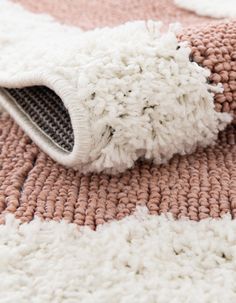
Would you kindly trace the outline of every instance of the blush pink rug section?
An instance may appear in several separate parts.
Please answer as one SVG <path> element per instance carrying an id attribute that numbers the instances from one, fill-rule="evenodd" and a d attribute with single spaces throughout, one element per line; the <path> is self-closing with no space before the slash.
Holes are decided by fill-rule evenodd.
<path id="1" fill-rule="evenodd" d="M 2 114 L 0 121 L 0 210 L 2 223 L 5 214 L 10 212 L 23 221 L 29 221 L 38 216 L 46 220 L 58 220 L 65 219 L 81 226 L 87 225 L 94 229 L 100 224 L 116 219 L 121 219 L 133 213 L 138 205 L 145 205 L 153 215 L 171 212 L 176 219 L 186 217 L 196 221 L 209 217 L 218 218 L 228 212 L 235 219 L 236 209 L 236 140 L 235 123 L 220 134 L 216 145 L 203 149 L 199 149 L 191 155 L 185 156 L 176 156 L 166 165 L 157 166 L 146 162 L 139 162 L 131 169 L 122 174 L 111 176 L 104 174 L 93 174 L 82 176 L 77 172 L 63 167 L 56 163 L 36 147 L 33 143 L 7 114 Z M 203 66 L 208 67 L 212 73 L 209 81 L 213 83 L 224 83 L 224 93 L 215 95 L 215 107 L 217 111 L 229 112 L 235 115 L 236 105 L 236 56 L 236 39 L 235 22 L 230 23 L 221 21 L 217 23 L 213 20 L 201 17 L 175 7 L 172 1 L 147 1 L 143 0 L 127 1 L 99 1 L 43 0 L 39 2 L 28 0 L 17 0 L 30 11 L 48 13 L 56 17 L 59 21 L 89 29 L 99 26 L 116 25 L 129 20 L 146 19 L 162 20 L 166 26 L 171 22 L 178 21 L 189 28 L 184 29 L 178 39 L 189 41 L 192 51 L 192 60 Z"/>

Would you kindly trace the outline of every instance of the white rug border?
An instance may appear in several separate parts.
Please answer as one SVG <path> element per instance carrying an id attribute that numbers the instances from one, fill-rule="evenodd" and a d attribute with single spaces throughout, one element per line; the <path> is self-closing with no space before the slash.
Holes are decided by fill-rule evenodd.
<path id="1" fill-rule="evenodd" d="M 236 4 L 235 0 L 174 0 L 175 4 L 184 9 L 186 9 L 196 13 L 197 14 L 201 16 L 206 16 L 214 18 L 236 18 Z"/>
<path id="2" fill-rule="evenodd" d="M 43 222 L 36 220 L 21 225 L 13 216 L 8 216 L 6 225 L 0 225 L 0 285 L 1 303 L 20 302 L 43 303 L 73 303 L 77 302 L 88 303 L 141 303 L 145 302 L 172 303 L 215 303 L 219 302 L 230 303 L 235 302 L 236 298 L 235 284 L 236 278 L 236 220 L 231 220 L 230 216 L 226 216 L 222 219 L 207 219 L 197 222 L 186 220 L 175 221 L 169 216 L 149 216 L 145 208 L 140 208 L 135 215 L 101 226 L 96 232 L 86 228 L 79 229 L 76 225 L 63 222 Z"/>

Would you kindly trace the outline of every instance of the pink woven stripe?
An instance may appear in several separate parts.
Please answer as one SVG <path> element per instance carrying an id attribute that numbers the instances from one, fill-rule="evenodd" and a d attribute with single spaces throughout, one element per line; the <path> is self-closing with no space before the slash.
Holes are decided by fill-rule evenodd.
<path id="1" fill-rule="evenodd" d="M 0 138 L 0 163 L 1 167 L 0 176 L 0 210 L 2 214 L 9 212 L 13 213 L 24 221 L 30 221 L 36 215 L 47 220 L 59 220 L 64 218 L 70 222 L 74 222 L 80 225 L 88 225 L 95 229 L 97 225 L 114 219 L 120 219 L 134 212 L 137 205 L 146 205 L 152 214 L 171 212 L 175 218 L 187 217 L 196 221 L 210 216 L 216 218 L 228 212 L 235 218 L 236 209 L 236 134 L 234 125 L 230 127 L 220 135 L 218 144 L 214 147 L 199 150 L 190 156 L 175 156 L 168 165 L 157 166 L 146 163 L 137 163 L 134 168 L 120 175 L 114 176 L 92 174 L 80 177 L 78 173 L 64 168 L 54 162 L 38 149 L 15 123 L 5 113 L 0 120 L 0 128 L 2 132 Z"/>
<path id="2" fill-rule="evenodd" d="M 50 14 L 59 20 L 66 23 L 78 26 L 84 29 L 91 29 L 96 27 L 109 26 L 114 26 L 126 22 L 126 21 L 147 19 L 162 20 L 167 27 L 169 23 L 178 21 L 185 25 L 189 25 L 191 26 L 211 20 L 210 18 L 200 17 L 192 13 L 186 11 L 175 6 L 174 5 L 172 0 L 95 0 L 91 1 L 85 0 L 43 0 L 39 1 L 29 0 L 14 0 L 12 1 L 20 3 L 33 12 L 48 13 Z"/>

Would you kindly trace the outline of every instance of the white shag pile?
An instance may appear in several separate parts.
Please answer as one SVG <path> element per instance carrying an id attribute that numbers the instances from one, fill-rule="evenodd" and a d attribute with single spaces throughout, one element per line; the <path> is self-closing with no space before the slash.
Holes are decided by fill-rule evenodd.
<path id="1" fill-rule="evenodd" d="M 176 4 L 182 8 L 192 11 L 199 15 L 212 17 L 215 18 L 236 18 L 236 1 L 234 0 L 174 0 L 175 4 Z"/>
<path id="2" fill-rule="evenodd" d="M 114 222 L 104 225 L 95 232 L 85 228 L 79 230 L 75 225 L 64 222 L 58 223 L 52 221 L 46 222 L 35 220 L 29 224 L 20 225 L 12 216 L 8 216 L 6 225 L 0 225 L 0 303 L 7 303 L 17 302 L 22 303 L 140 303 L 215 303 L 220 302 L 229 303 L 236 302 L 236 221 L 226 216 L 221 220 L 208 219 L 200 222 L 195 222 L 186 220 L 176 221 L 163 216 L 149 216 L 142 207 L 135 215 L 118 222 Z"/>
<path id="3" fill-rule="evenodd" d="M 38 145 L 55 160 L 67 166 L 79 169 L 84 172 L 105 170 L 111 172 L 122 171 L 131 166 L 138 157 L 154 159 L 156 163 L 162 163 L 168 160 L 176 153 L 185 154 L 193 151 L 197 145 L 205 146 L 214 142 L 219 130 L 223 129 L 231 119 L 228 114 L 218 113 L 214 110 L 213 93 L 222 89 L 207 84 L 208 71 L 189 61 L 190 48 L 184 43 L 178 43 L 174 26 L 165 34 L 160 33 L 161 23 L 150 21 L 131 22 L 114 28 L 105 28 L 83 33 L 80 29 L 58 24 L 49 16 L 30 13 L 15 4 L 3 0 L 0 11 L 0 87 L 22 87 L 34 85 L 44 85 L 49 87 L 60 96 L 69 112 L 74 132 L 75 144 L 71 153 L 62 150 L 42 133 L 33 124 L 11 100 L 4 96 L 0 97 L 0 103 L 14 118 Z"/>

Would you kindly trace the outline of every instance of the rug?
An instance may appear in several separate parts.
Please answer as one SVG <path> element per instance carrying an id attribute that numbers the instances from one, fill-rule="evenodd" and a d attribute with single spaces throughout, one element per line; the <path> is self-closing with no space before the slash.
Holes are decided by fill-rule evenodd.
<path id="1" fill-rule="evenodd" d="M 71 36 L 78 32 L 77 25 L 83 30 L 92 30 L 96 27 L 112 26 L 122 34 L 127 25 L 120 25 L 128 21 L 154 19 L 155 22 L 145 23 L 154 36 L 165 37 L 168 43 L 177 43 L 175 51 L 183 51 L 181 58 L 186 67 L 186 56 L 190 58 L 191 76 L 197 71 L 200 77 L 193 77 L 189 92 L 199 92 L 200 84 L 204 110 L 189 97 L 189 102 L 195 106 L 190 109 L 208 118 L 215 117 L 207 127 L 190 123 L 183 133 L 186 137 L 201 126 L 201 141 L 195 146 L 195 138 L 191 138 L 189 149 L 177 153 L 171 148 L 169 157 L 160 161 L 150 158 L 131 158 L 130 164 L 119 162 L 119 171 L 110 173 L 97 163 L 85 161 L 75 170 L 58 163 L 64 163 L 64 159 L 56 161 L 51 158 L 47 148 L 43 151 L 43 142 L 52 142 L 62 150 L 70 151 L 73 144 L 73 134 L 67 114 L 59 121 L 60 114 L 67 109 L 53 92 L 53 88 L 35 87 L 36 83 L 26 91 L 17 87 L 12 91 L 7 90 L 8 97 L 18 101 L 18 106 L 30 115 L 31 122 L 44 112 L 45 104 L 37 107 L 38 101 L 48 98 L 57 112 L 56 116 L 48 115 L 40 126 L 36 120 L 37 130 L 50 127 L 52 137 L 44 137 L 41 143 L 33 136 L 29 137 L 22 128 L 21 121 L 6 107 L 13 119 L 6 112 L 1 115 L 0 152 L 0 210 L 1 214 L 0 239 L 0 273 L 3 282 L 0 288 L 2 302 L 187 302 L 234 302 L 236 297 L 235 286 L 235 222 L 236 206 L 236 134 L 234 121 L 230 122 L 229 117 L 235 118 L 235 21 L 214 20 L 198 16 L 176 7 L 172 1 L 102 1 L 98 3 L 87 1 L 39 1 L 20 0 L 16 2 L 27 9 L 24 14 L 33 14 L 31 22 L 49 22 L 56 32 L 61 25 Z M 165 36 L 169 22 L 181 22 L 184 27 L 173 36 L 174 27 L 169 32 L 170 36 Z M 17 69 L 26 60 L 14 53 Z M 134 23 L 135 27 L 127 27 L 135 35 L 137 25 L 144 31 L 144 23 Z M 38 12 L 50 14 L 62 23 L 62 25 L 46 16 L 38 16 Z M 202 144 L 208 127 L 211 140 Z M 13 35 L 6 32 L 5 42 L 11 42 Z M 162 29 L 155 23 L 160 20 L 164 22 Z M 17 77 L 14 64 L 10 72 Z M 139 41 L 146 42 L 145 32 Z M 7 14 L 7 25 L 12 25 Z M 0 36 L 6 30 L 1 26 Z M 188 45 L 181 45 L 182 41 L 187 41 Z M 5 74 L 0 72 L 2 82 Z M 130 136 L 124 145 L 129 145 Z M 52 39 L 48 39 L 48 43 L 54 43 Z"/>

